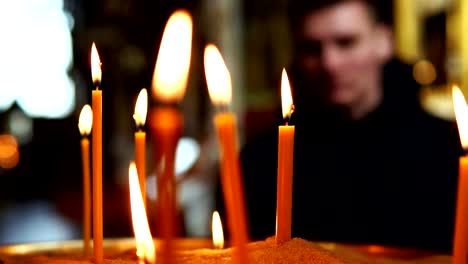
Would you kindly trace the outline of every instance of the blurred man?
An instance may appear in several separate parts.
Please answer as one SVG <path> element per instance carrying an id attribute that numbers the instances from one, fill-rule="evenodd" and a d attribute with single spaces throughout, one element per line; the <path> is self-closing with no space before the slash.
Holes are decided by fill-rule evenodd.
<path id="1" fill-rule="evenodd" d="M 458 159 L 460 148 L 455 124 L 437 119 L 424 112 L 418 101 L 418 86 L 412 78 L 411 69 L 393 59 L 392 36 L 390 29 L 380 21 L 373 3 L 363 0 L 339 0 L 329 1 L 316 0 L 290 3 L 291 28 L 294 38 L 294 57 L 290 72 L 296 109 L 291 122 L 296 125 L 294 162 L 293 235 L 311 240 L 382 244 L 450 250 L 452 239 Z M 256 240 L 275 234 L 276 192 L 277 132 L 266 134 L 247 144 L 242 153 L 242 161 L 251 236 Z"/>
<path id="2" fill-rule="evenodd" d="M 338 1 L 334 4 L 329 3 L 333 1 L 318 1 L 318 3 L 309 3 L 291 7 L 292 27 L 295 39 L 296 49 L 295 63 L 304 81 L 316 87 L 303 86 L 299 87 L 301 96 L 297 98 L 309 101 L 311 96 L 320 98 L 322 103 L 335 107 L 339 107 L 352 119 L 360 119 L 375 109 L 382 102 L 383 94 L 381 73 L 383 64 L 389 60 L 392 55 L 392 40 L 390 31 L 387 26 L 377 21 L 376 12 L 364 1 Z M 309 7 L 317 10 L 308 12 Z"/>

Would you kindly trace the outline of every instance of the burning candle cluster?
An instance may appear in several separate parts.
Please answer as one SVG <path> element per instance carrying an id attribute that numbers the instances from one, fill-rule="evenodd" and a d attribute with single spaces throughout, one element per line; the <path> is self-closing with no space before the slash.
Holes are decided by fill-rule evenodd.
<path id="1" fill-rule="evenodd" d="M 153 154 L 155 164 L 163 164 L 157 179 L 157 201 L 156 207 L 158 219 L 157 232 L 162 240 L 157 262 L 172 263 L 176 253 L 173 241 L 177 234 L 176 219 L 176 185 L 174 172 L 176 147 L 183 130 L 183 117 L 177 106 L 184 95 L 187 84 L 191 57 L 192 27 L 192 18 L 188 12 L 180 10 L 172 14 L 167 23 L 163 35 L 155 67 L 152 83 L 152 91 L 156 104 L 148 110 L 148 91 L 142 89 L 136 102 L 134 116 L 136 125 L 135 140 L 135 162 L 130 162 L 129 173 L 129 182 L 132 218 L 137 249 L 137 255 L 141 263 L 156 263 L 156 253 L 147 218 L 146 193 L 146 132 L 143 130 L 148 113 L 150 134 L 154 142 Z M 205 49 L 204 59 L 206 80 L 211 100 L 219 110 L 213 119 L 219 142 L 220 154 L 221 179 L 227 211 L 228 226 L 232 237 L 233 253 L 233 263 L 249 263 L 247 248 L 249 240 L 242 179 L 239 156 L 236 115 L 228 110 L 231 103 L 232 91 L 230 73 L 218 48 L 210 43 Z M 80 118 L 79 126 L 82 137 L 83 179 L 84 192 L 83 197 L 83 249 L 86 257 L 90 252 L 91 206 L 92 196 L 92 221 L 94 258 L 96 263 L 103 263 L 102 173 L 102 100 L 103 94 L 100 87 L 102 73 L 100 68 L 101 64 L 96 47 L 93 42 L 91 53 L 92 78 L 95 89 L 92 93 L 92 108 L 87 104 L 83 109 Z M 294 127 L 287 123 L 279 128 L 277 236 L 277 242 L 285 242 L 291 239 L 292 176 L 292 162 L 294 139 Z M 288 78 L 283 69 L 282 86 L 283 113 L 285 120 L 289 120 L 294 108 Z M 216 248 L 223 249 L 224 242 L 219 214 L 215 213 L 213 217 L 213 240 Z M 92 183 L 93 189 L 91 193 L 89 141 L 87 137 L 91 133 L 92 139 Z"/>
<path id="2" fill-rule="evenodd" d="M 177 203 L 176 199 L 175 160 L 176 147 L 183 130 L 183 116 L 177 106 L 184 95 L 187 84 L 190 65 L 192 44 L 192 18 L 187 11 L 178 10 L 169 18 L 163 36 L 155 67 L 152 83 L 152 93 L 156 103 L 148 112 L 148 92 L 142 88 L 137 100 L 133 117 L 136 123 L 135 142 L 135 162 L 131 162 L 129 169 L 129 182 L 132 218 L 138 257 L 141 263 L 156 263 L 156 252 L 147 217 L 146 190 L 146 133 L 144 129 L 147 113 L 149 131 L 154 143 L 154 164 L 162 164 L 157 180 L 157 204 L 158 222 L 157 231 L 161 239 L 160 250 L 157 257 L 162 263 L 173 263 L 176 252 L 174 242 L 177 235 L 176 217 Z M 247 246 L 249 242 L 247 218 L 241 170 L 239 159 L 238 128 L 235 114 L 229 110 L 232 99 L 231 76 L 221 53 L 215 45 L 210 44 L 205 47 L 204 56 L 205 75 L 210 97 L 217 110 L 213 120 L 219 144 L 221 180 L 226 208 L 228 226 L 232 240 L 232 261 L 241 264 L 250 262 Z M 86 256 L 91 253 L 91 207 L 92 213 L 93 246 L 95 263 L 103 264 L 102 163 L 102 100 L 103 94 L 100 88 L 102 74 L 97 50 L 94 43 L 91 50 L 92 81 L 96 89 L 92 91 L 92 108 L 88 105 L 84 106 L 80 116 L 79 129 L 83 137 L 81 142 L 83 174 L 83 251 Z M 276 243 L 280 244 L 291 240 L 291 231 L 293 180 L 293 159 L 295 127 L 290 122 L 294 109 L 289 81 L 285 70 L 282 71 L 281 92 L 283 116 L 285 124 L 278 127 L 277 209 L 276 222 Z M 453 263 L 465 263 L 468 251 L 468 160 L 465 156 L 460 158 L 460 164 L 453 257 Z M 463 147 L 468 149 L 468 107 L 459 88 L 453 88 L 453 97 L 458 126 Z M 218 214 L 213 214 L 213 239 L 216 248 L 221 249 L 224 244 L 221 224 Z M 90 143 L 88 137 L 91 133 L 92 140 L 92 152 L 90 156 Z M 92 172 L 92 193 L 91 190 L 91 170 Z"/>

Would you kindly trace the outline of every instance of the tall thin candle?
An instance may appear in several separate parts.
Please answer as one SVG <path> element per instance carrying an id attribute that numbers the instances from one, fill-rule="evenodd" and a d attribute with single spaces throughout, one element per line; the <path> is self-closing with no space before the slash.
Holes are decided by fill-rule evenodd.
<path id="1" fill-rule="evenodd" d="M 91 225 L 91 193 L 90 160 L 89 145 L 90 145 L 88 137 L 91 131 L 92 127 L 92 111 L 90 105 L 85 105 L 82 109 L 79 118 L 79 129 L 82 136 L 81 142 L 82 160 L 83 186 L 83 251 L 85 256 L 88 256 L 90 253 Z"/>
<path id="2" fill-rule="evenodd" d="M 277 193 L 277 204 L 276 227 L 276 243 L 287 241 L 291 239 L 292 200 L 293 186 L 293 161 L 294 137 L 295 127 L 288 124 L 287 120 L 285 125 L 279 126 L 278 151 Z M 282 75 L 281 92 L 283 117 L 289 120 L 294 108 L 292 101 L 291 91 L 286 71 L 283 69 Z"/>
<path id="3" fill-rule="evenodd" d="M 140 184 L 141 192 L 143 196 L 143 200 L 146 207 L 146 134 L 143 128 L 145 124 L 147 112 L 148 104 L 148 96 L 147 91 L 144 87 L 139 93 L 135 107 L 134 117 L 137 129 L 134 136 L 135 138 L 135 158 L 136 168 L 138 172 L 139 184 Z"/>
<path id="4" fill-rule="evenodd" d="M 187 84 L 191 55 L 192 29 L 192 17 L 187 11 L 178 10 L 172 14 L 167 23 L 163 35 L 155 67 L 153 79 L 153 92 L 160 105 L 151 109 L 149 126 L 155 143 L 155 157 L 163 157 L 164 165 L 162 174 L 158 175 L 157 209 L 158 221 L 157 229 L 163 241 L 160 259 L 164 263 L 172 263 L 174 258 L 173 239 L 177 232 L 176 223 L 176 214 L 177 208 L 175 174 L 175 154 L 178 141 L 182 133 L 183 123 L 182 115 L 176 107 L 179 101 L 183 98 Z"/>
<path id="5" fill-rule="evenodd" d="M 93 42 L 91 53 L 91 63 L 93 83 L 96 89 L 92 91 L 93 126 L 92 134 L 93 182 L 93 237 L 94 257 L 97 264 L 103 264 L 103 209 L 102 186 L 102 92 L 99 88 L 102 74 L 100 66 L 101 64 L 95 44 Z"/>
<path id="6" fill-rule="evenodd" d="M 457 197 L 454 238 L 453 253 L 452 264 L 466 264 L 468 260 L 468 156 L 466 154 L 459 159 L 459 173 Z M 458 87 L 453 87 L 452 91 L 453 95 L 453 101 L 458 128 L 462 145 L 466 151 L 468 148 L 468 107 L 461 91 Z"/>
<path id="7" fill-rule="evenodd" d="M 232 237 L 233 249 L 233 263 L 242 264 L 248 263 L 248 257 L 246 245 L 248 242 L 248 232 L 245 209 L 244 194 L 238 154 L 238 143 L 236 119 L 234 114 L 230 112 L 225 111 L 216 114 L 214 118 L 214 122 L 218 137 L 220 147 L 221 163 L 221 181 L 226 205 L 228 220 L 228 226 Z M 205 69 L 205 74 L 212 102 L 226 108 L 230 104 L 232 95 L 231 80 L 229 72 L 219 51 L 214 45 L 208 45 L 205 49 L 204 59 Z"/>

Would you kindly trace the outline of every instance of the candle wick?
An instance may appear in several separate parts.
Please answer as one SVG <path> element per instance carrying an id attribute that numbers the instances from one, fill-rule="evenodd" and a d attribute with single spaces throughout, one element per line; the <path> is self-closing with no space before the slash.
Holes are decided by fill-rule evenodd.
<path id="1" fill-rule="evenodd" d="M 291 121 L 291 115 L 289 115 L 287 116 L 283 119 L 283 121 L 287 127 Z"/>
<path id="2" fill-rule="evenodd" d="M 290 114 L 288 115 L 284 118 L 286 120 L 284 120 L 286 124 L 287 127 L 288 125 L 291 121 L 292 116 L 295 110 L 295 107 L 292 103 L 290 110 Z"/>
<path id="3" fill-rule="evenodd" d="M 99 88 L 101 85 L 101 81 L 97 81 L 93 82 L 94 85 L 96 90 L 99 90 Z"/>

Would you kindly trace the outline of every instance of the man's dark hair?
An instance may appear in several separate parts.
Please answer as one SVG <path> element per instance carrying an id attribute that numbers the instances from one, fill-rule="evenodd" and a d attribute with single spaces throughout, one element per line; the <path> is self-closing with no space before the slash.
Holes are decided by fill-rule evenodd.
<path id="1" fill-rule="evenodd" d="M 385 0 L 290 0 L 288 4 L 288 18 L 291 28 L 295 30 L 300 26 L 304 17 L 309 14 L 315 11 L 341 3 L 351 1 L 359 1 L 364 3 L 368 6 L 369 10 L 369 15 L 373 18 L 378 22 L 390 23 L 389 18 L 392 16 L 391 11 L 391 1 Z"/>

